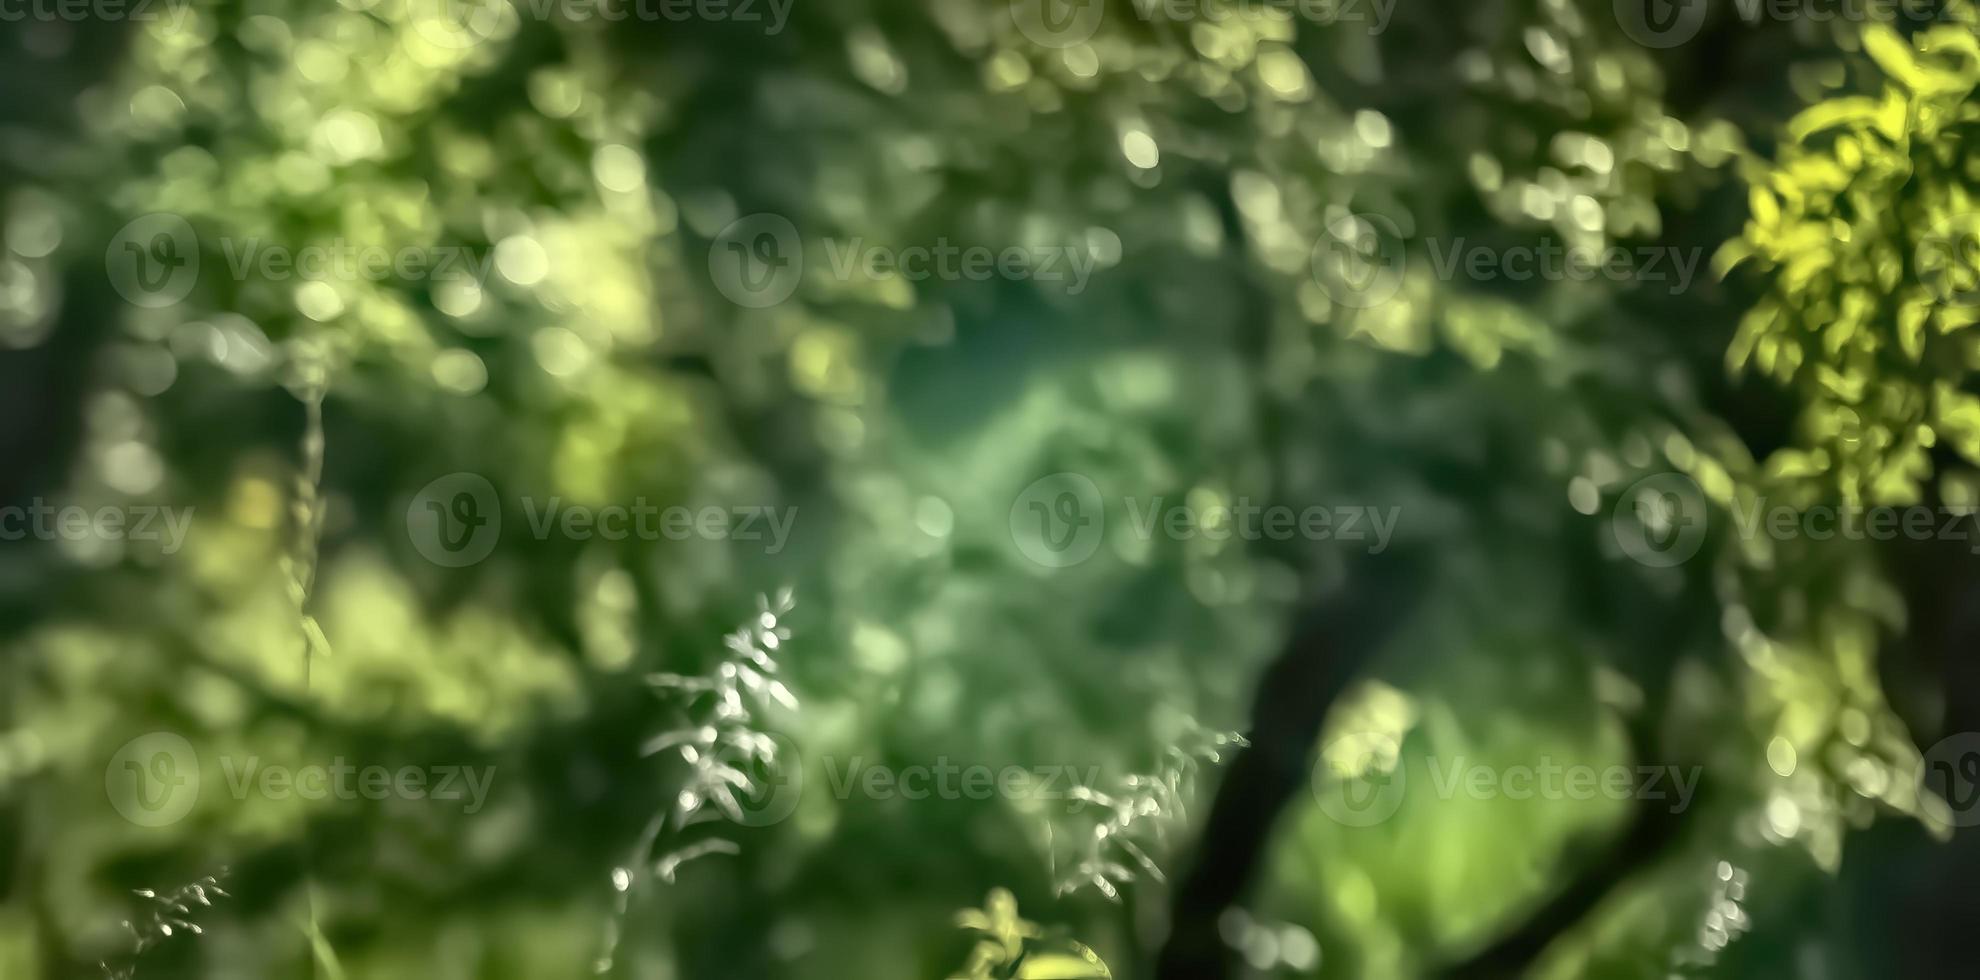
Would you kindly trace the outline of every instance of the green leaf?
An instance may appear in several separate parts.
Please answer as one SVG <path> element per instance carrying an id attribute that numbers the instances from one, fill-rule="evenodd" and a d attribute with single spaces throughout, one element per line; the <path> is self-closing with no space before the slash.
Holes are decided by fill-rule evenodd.
<path id="1" fill-rule="evenodd" d="M 1898 335 L 1900 346 L 1906 357 L 1916 364 L 1922 357 L 1925 333 L 1924 326 L 1931 309 L 1926 304 L 1913 302 L 1907 304 L 1900 309 L 1898 317 Z"/>
<path id="2" fill-rule="evenodd" d="M 1863 38 L 1866 51 L 1886 74 L 1916 90 L 1916 82 L 1923 74 L 1908 44 L 1889 25 L 1874 23 L 1865 28 Z"/>
<path id="3" fill-rule="evenodd" d="M 1828 100 L 1811 106 L 1794 116 L 1788 124 L 1789 135 L 1797 142 L 1803 142 L 1816 133 L 1844 124 L 1871 124 L 1877 122 L 1881 104 L 1878 100 L 1864 95 Z"/>
<path id="4" fill-rule="evenodd" d="M 1015 976 L 1021 980 L 1089 980 L 1093 978 L 1112 978 L 1110 970 L 1093 951 L 1078 943 L 1070 943 L 1075 949 L 1070 953 L 1046 953 L 1027 956 L 1020 965 Z"/>

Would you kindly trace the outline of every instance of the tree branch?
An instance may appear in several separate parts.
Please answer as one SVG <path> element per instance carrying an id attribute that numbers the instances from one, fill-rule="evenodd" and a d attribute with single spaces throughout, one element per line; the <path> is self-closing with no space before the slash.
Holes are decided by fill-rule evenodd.
<path id="1" fill-rule="evenodd" d="M 1308 783 L 1314 744 L 1331 707 L 1424 592 L 1418 563 L 1408 556 L 1394 554 L 1357 560 L 1343 589 L 1308 609 L 1299 619 L 1281 654 L 1262 673 L 1247 747 L 1239 751 L 1227 767 L 1199 841 L 1191 872 L 1181 880 L 1173 898 L 1170 933 L 1158 960 L 1156 976 L 1162 980 L 1215 980 L 1227 976 L 1227 952 L 1216 929 L 1219 918 L 1238 900 L 1253 877 L 1280 810 Z"/>

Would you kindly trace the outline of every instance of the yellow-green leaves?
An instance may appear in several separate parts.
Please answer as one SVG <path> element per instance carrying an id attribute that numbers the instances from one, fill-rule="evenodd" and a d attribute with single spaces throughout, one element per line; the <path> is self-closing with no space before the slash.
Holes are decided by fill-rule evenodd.
<path id="1" fill-rule="evenodd" d="M 1870 125 L 1878 120 L 1880 112 L 1880 101 L 1869 97 L 1850 97 L 1829 100 L 1810 107 L 1797 114 L 1788 124 L 1789 136 L 1797 142 L 1805 142 L 1812 135 L 1838 126 L 1849 125 Z"/>
<path id="2" fill-rule="evenodd" d="M 1924 346 L 1924 324 L 1929 313 L 1927 305 L 1914 299 L 1905 302 L 1900 306 L 1897 318 L 1898 336 L 1900 347 L 1907 359 L 1915 363 L 1922 359 Z"/>
<path id="3" fill-rule="evenodd" d="M 1964 101 L 1980 77 L 1980 51 L 1969 7 L 1959 4 L 1959 16 L 1909 40 L 1883 24 L 1870 24 L 1861 34 L 1868 65 L 1884 79 L 1881 90 L 1842 95 L 1810 106 L 1794 117 L 1772 167 L 1748 172 L 1750 218 L 1741 236 L 1723 245 L 1713 265 L 1722 277 L 1741 265 L 1770 277 L 1768 294 L 1741 321 L 1726 353 L 1729 371 L 1753 369 L 1802 395 L 1801 451 L 1828 463 L 1820 469 L 1788 464 L 1768 474 L 1777 481 L 1823 482 L 1843 500 L 1911 498 L 1930 471 L 1918 441 L 1890 435 L 1922 430 L 1924 441 L 1951 416 L 1928 414 L 1929 393 L 1941 384 L 1957 390 L 1976 366 L 1970 344 L 1943 339 L 1980 318 L 1980 221 L 1972 218 L 1969 127 L 1946 125 L 1975 113 Z M 1980 439 L 1953 438 L 1953 445 L 1980 463 Z"/>
<path id="4" fill-rule="evenodd" d="M 1922 73 L 1909 46 L 1892 28 L 1883 24 L 1871 24 L 1865 29 L 1863 37 L 1865 50 L 1887 75 L 1914 88 Z"/>
<path id="5" fill-rule="evenodd" d="M 1969 458 L 1980 457 L 1980 398 L 1963 393 L 1950 384 L 1942 382 L 1936 386 L 1934 394 L 1933 422 L 1938 432 L 1950 441 L 1961 453 Z"/>
<path id="6" fill-rule="evenodd" d="M 1916 49 L 1887 24 L 1871 23 L 1864 32 L 1865 50 L 1885 73 L 1915 95 L 1963 94 L 1971 90 L 1976 79 L 1976 46 L 1971 32 L 1960 25 L 1946 25 L 1927 31 Z"/>
<path id="7" fill-rule="evenodd" d="M 1024 940 L 1040 935 L 1037 925 L 1019 917 L 1015 896 L 1006 889 L 996 888 L 989 893 L 983 909 L 968 909 L 958 912 L 956 919 L 958 927 L 984 934 L 990 942 L 997 946 L 1007 960 L 1014 961 L 1021 955 Z"/>
<path id="8" fill-rule="evenodd" d="M 1026 957 L 1014 975 L 1021 980 L 1087 980 L 1091 978 L 1111 978 L 1111 972 L 1093 951 L 1078 943 L 1066 941 L 1077 950 L 1069 953 L 1047 953 Z"/>
<path id="9" fill-rule="evenodd" d="M 1067 938 L 1042 940 L 1044 933 L 1037 925 L 1021 917 L 1014 894 L 1000 887 L 990 891 L 982 908 L 961 910 L 955 918 L 959 927 L 982 935 L 963 967 L 950 980 L 1095 980 L 1112 977 L 1109 968 L 1091 948 Z"/>
<path id="10" fill-rule="evenodd" d="M 1781 215 L 1779 204 L 1771 193 L 1766 188 L 1755 186 L 1749 191 L 1749 205 L 1753 222 L 1759 227 L 1772 228 L 1778 225 Z"/>

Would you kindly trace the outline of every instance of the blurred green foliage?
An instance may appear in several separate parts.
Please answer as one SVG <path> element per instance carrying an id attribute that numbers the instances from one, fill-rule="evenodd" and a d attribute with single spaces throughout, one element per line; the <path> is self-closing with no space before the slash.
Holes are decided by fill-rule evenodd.
<path id="1" fill-rule="evenodd" d="M 119 29 L 111 49 L 21 34 L 75 117 L 9 130 L 0 342 L 74 366 L 54 393 L 74 423 L 47 495 L 68 504 L 195 508 L 183 550 L 99 538 L 6 545 L 0 797 L 8 834 L 0 976 L 72 977 L 130 952 L 135 888 L 166 890 L 228 867 L 227 899 L 197 910 L 203 934 L 144 947 L 137 976 L 572 977 L 589 974 L 622 894 L 621 976 L 895 978 L 1022 975 L 1022 939 L 1128 977 L 1151 967 L 1169 885 L 1132 860 L 1112 903 L 1078 873 L 1119 811 L 1096 799 L 901 800 L 829 791 L 844 765 L 1069 766 L 1149 809 L 1148 865 L 1179 875 L 1205 803 L 1171 750 L 1246 725 L 1251 696 L 1294 611 L 1355 574 L 1344 545 L 1134 535 L 1122 499 L 1401 506 L 1395 549 L 1433 558 L 1425 602 L 1330 719 L 1323 745 L 1376 735 L 1412 786 L 1433 784 L 1421 759 L 1637 765 L 1632 731 L 1657 731 L 1671 763 L 1704 767 L 1709 785 L 1677 855 L 1637 876 L 1544 964 L 1557 976 L 1764 975 L 1808 943 L 1844 964 L 1877 960 L 1819 920 L 1768 915 L 1840 868 L 1848 839 L 1884 814 L 1928 817 L 1911 726 L 1885 695 L 1878 653 L 1906 625 L 1903 597 L 1870 543 L 1738 537 L 1726 517 L 1756 501 L 1914 502 L 1934 475 L 1951 503 L 1980 501 L 1980 411 L 1969 388 L 1972 267 L 1947 241 L 1969 241 L 1976 20 L 1964 1 L 1915 36 L 1841 22 L 1738 25 L 1752 86 L 1630 39 L 1605 1 L 1398 2 L 1385 29 L 1212 0 L 1186 21 L 1110 3 L 1090 38 L 1043 44 L 1002 1 L 795 3 L 781 32 L 738 21 L 610 23 L 494 0 L 213 0 Z M 1623 801 L 1441 799 L 1417 791 L 1378 826 L 1346 826 L 1304 794 L 1283 817 L 1255 903 L 1225 925 L 1253 976 L 1418 974 L 1490 939 L 1630 819 Z M 644 681 L 719 670 L 725 637 L 786 586 L 794 596 L 778 664 L 802 707 L 765 714 L 803 785 L 788 820 L 721 830 L 735 852 L 617 878 L 694 763 L 640 748 L 699 717 Z M 1726 280 L 1663 295 L 1639 282 L 1442 279 L 1421 248 L 1428 241 L 1714 250 Z M 228 794 L 216 759 L 495 768 L 486 807 Z M 787 548 L 737 540 L 602 541 L 524 531 L 545 501 L 797 508 Z M 1075 248 L 1098 270 L 1087 285 L 833 273 L 831 247 L 849 242 Z M 160 730 L 186 737 L 204 762 L 203 792 L 179 822 L 136 827 L 105 800 L 106 766 L 131 738 Z M 1715 528 L 1690 563 L 1647 568 L 1620 553 L 1608 521 L 1639 480 L 1674 470 L 1702 488 Z M 1043 568 L 1013 545 L 1011 502 L 1056 472 L 1087 475 L 1105 499 L 1107 536 L 1092 561 Z M 181 303 L 129 304 L 103 283 L 106 250 L 128 221 L 155 212 L 186 218 L 204 271 Z M 460 569 L 429 562 L 406 531 L 423 486 L 461 471 L 495 487 L 504 534 L 488 559 Z M 765 309 L 733 303 L 710 275 L 722 230 L 758 212 L 790 220 L 804 244 L 795 296 Z M 231 274 L 251 248 L 452 252 L 489 264 L 486 280 Z M 1749 397 L 1795 421 L 1778 446 L 1760 445 L 1733 410 Z M 1412 255 L 1387 278 L 1356 277 L 1386 247 Z M 1781 387 L 1758 395 L 1725 376 L 1728 361 Z"/>

